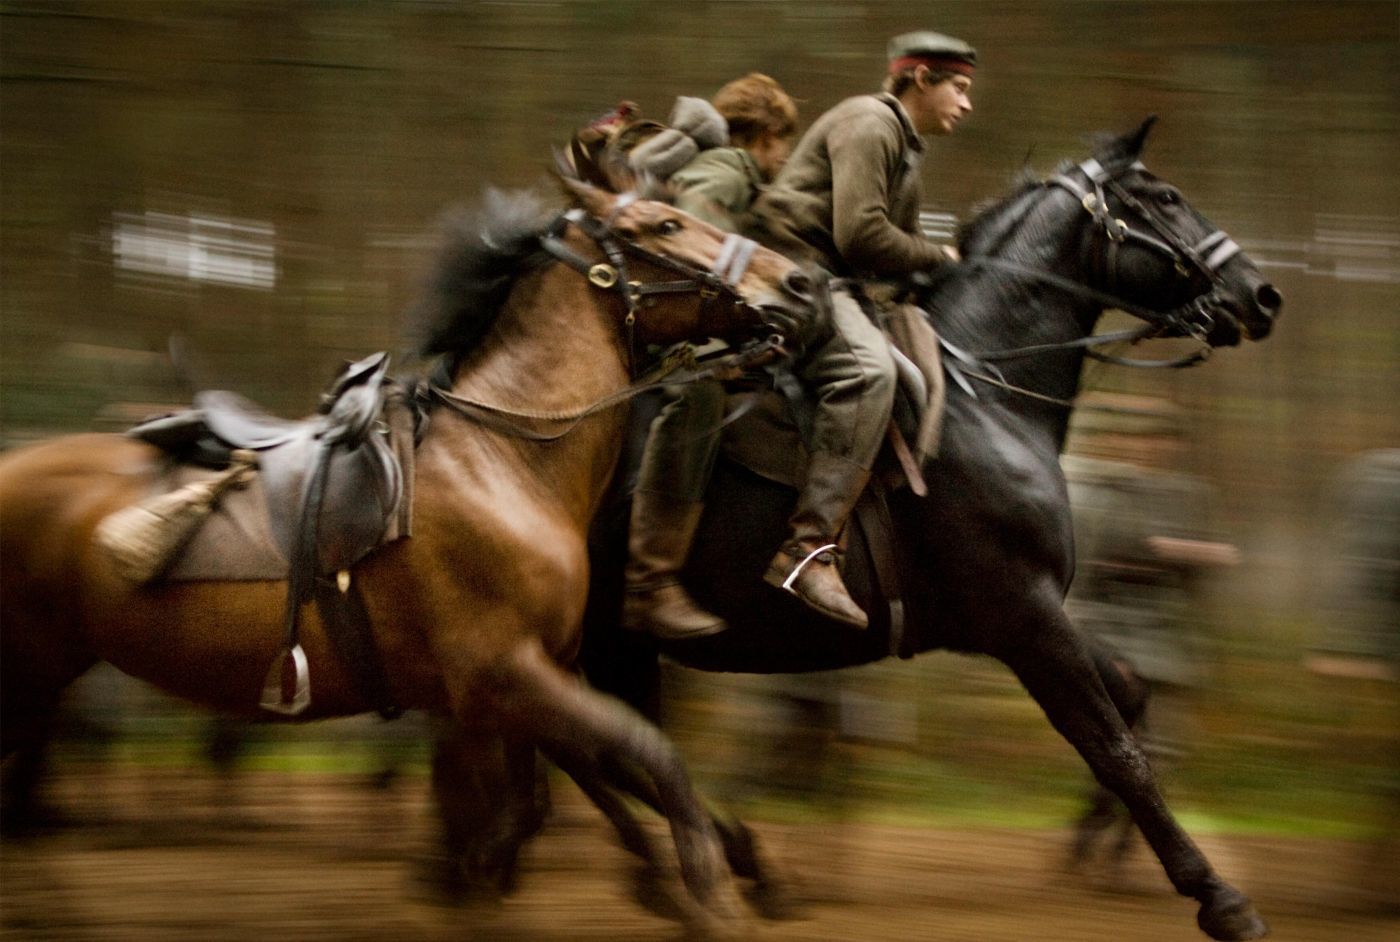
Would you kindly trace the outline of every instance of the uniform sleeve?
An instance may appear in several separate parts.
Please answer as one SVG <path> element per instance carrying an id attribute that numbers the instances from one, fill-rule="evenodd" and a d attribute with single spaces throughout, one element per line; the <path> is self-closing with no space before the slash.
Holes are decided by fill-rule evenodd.
<path id="1" fill-rule="evenodd" d="M 670 181 L 675 190 L 674 204 L 684 211 L 727 232 L 737 232 L 739 227 L 738 218 L 747 211 L 752 200 L 752 187 L 744 165 L 738 156 L 717 151 L 708 151 L 671 176 Z"/>
<path id="2" fill-rule="evenodd" d="M 901 275 L 936 267 L 946 262 L 946 255 L 936 243 L 898 228 L 888 216 L 893 183 L 890 169 L 899 165 L 901 150 L 900 131 L 873 114 L 861 114 L 833 129 L 827 141 L 832 173 L 832 227 L 834 243 L 850 270 L 878 275 Z"/>

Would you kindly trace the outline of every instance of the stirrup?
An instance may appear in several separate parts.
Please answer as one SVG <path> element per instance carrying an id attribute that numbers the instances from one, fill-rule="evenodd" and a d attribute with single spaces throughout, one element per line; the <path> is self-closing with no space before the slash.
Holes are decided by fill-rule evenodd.
<path id="1" fill-rule="evenodd" d="M 838 543 L 828 543 L 814 550 L 797 564 L 782 583 L 780 588 L 793 594 L 797 594 L 792 587 L 804 568 L 818 556 L 825 552 L 838 549 Z"/>

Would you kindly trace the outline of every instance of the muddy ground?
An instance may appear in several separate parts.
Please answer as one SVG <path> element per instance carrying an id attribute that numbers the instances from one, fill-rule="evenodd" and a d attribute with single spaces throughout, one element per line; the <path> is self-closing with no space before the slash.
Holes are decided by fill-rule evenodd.
<path id="1" fill-rule="evenodd" d="M 233 787 L 202 773 L 145 771 L 70 779 L 56 788 L 71 825 L 39 839 L 6 841 L 0 849 L 0 901 L 5 939 L 183 942 L 190 940 L 337 940 L 343 942 L 482 940 L 565 942 L 679 939 L 678 926 L 644 911 L 629 898 L 630 861 L 598 816 L 569 786 L 555 788 L 556 809 L 543 835 L 528 849 L 520 891 L 504 902 L 450 909 L 415 890 L 408 861 L 427 850 L 431 833 L 422 779 L 408 779 L 382 792 L 353 777 L 245 773 Z M 1199 939 L 1192 904 L 1175 896 L 1141 852 L 1112 886 L 1100 875 L 1067 876 L 1060 868 L 1066 834 L 992 829 L 938 830 L 851 824 L 758 825 L 756 829 L 793 880 L 806 912 L 796 921 L 743 923 L 738 937 L 773 942 L 933 940 L 1107 942 Z M 1280 940 L 1295 942 L 1376 942 L 1400 938 L 1400 918 L 1358 910 L 1352 903 L 1357 844 L 1313 839 L 1205 838 L 1200 842 L 1226 876 L 1253 895 Z"/>

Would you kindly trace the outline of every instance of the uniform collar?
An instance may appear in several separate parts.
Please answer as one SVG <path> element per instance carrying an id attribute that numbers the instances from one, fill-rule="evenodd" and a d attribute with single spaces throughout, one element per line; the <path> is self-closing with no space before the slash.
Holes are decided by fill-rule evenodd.
<path id="1" fill-rule="evenodd" d="M 765 181 L 753 155 L 746 148 L 735 148 L 740 158 L 750 182 L 755 189 L 762 189 L 765 185 Z"/>
<path id="2" fill-rule="evenodd" d="M 910 117 L 900 101 L 893 95 L 887 92 L 882 92 L 873 96 L 890 107 L 897 117 L 907 144 L 913 150 L 921 153 L 924 149 L 924 143 L 923 139 L 916 130 Z"/>

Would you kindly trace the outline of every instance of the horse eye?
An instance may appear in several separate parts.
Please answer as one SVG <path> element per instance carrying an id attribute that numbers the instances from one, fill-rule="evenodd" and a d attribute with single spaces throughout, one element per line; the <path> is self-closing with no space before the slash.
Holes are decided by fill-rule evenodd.
<path id="1" fill-rule="evenodd" d="M 1180 202 L 1180 196 L 1179 192 L 1173 189 L 1168 189 L 1161 192 L 1158 197 L 1159 201 L 1165 205 L 1172 205 Z"/>
<path id="2" fill-rule="evenodd" d="M 661 222 L 657 227 L 658 233 L 662 235 L 671 235 L 677 233 L 682 229 L 682 225 L 680 221 L 673 219 L 668 219 Z"/>

